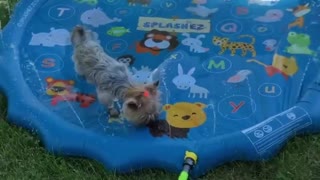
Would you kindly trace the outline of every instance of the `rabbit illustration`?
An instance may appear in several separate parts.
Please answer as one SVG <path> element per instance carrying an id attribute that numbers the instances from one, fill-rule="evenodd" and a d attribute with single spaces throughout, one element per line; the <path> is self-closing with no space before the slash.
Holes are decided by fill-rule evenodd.
<path id="1" fill-rule="evenodd" d="M 196 96 L 196 94 L 199 94 L 199 97 L 202 98 L 207 98 L 209 93 L 209 92 L 206 88 L 196 85 L 196 80 L 195 78 L 191 76 L 194 72 L 195 71 L 195 67 L 191 68 L 186 75 L 185 73 L 184 75 L 183 70 L 181 64 L 178 64 L 178 76 L 174 77 L 172 81 L 178 89 L 184 90 L 188 90 L 189 88 L 189 93 L 188 97 L 191 97 L 191 94 L 194 99 Z"/>
<path id="2" fill-rule="evenodd" d="M 202 47 L 202 40 L 201 42 L 200 38 L 205 38 L 205 35 L 201 34 L 199 35 L 195 38 L 191 38 L 189 33 L 183 33 L 182 35 L 187 37 L 181 41 L 182 44 L 191 47 L 188 49 L 192 52 L 199 53 L 203 53 L 209 51 L 209 48 L 206 48 Z"/>

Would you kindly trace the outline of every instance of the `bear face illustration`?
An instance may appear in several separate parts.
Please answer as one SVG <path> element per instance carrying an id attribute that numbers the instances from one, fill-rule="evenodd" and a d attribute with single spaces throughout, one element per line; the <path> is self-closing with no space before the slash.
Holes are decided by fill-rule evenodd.
<path id="1" fill-rule="evenodd" d="M 200 126 L 205 122 L 207 118 L 204 109 L 206 105 L 198 102 L 194 103 L 183 102 L 179 102 L 174 104 L 167 104 L 163 106 L 163 110 L 166 111 L 166 120 L 157 120 L 152 122 L 147 125 L 149 129 L 152 136 L 156 137 L 160 137 L 164 135 L 173 138 L 187 138 L 190 129 Z"/>
<path id="2" fill-rule="evenodd" d="M 192 128 L 197 127 L 201 125 L 205 122 L 206 118 L 206 114 L 203 110 L 206 106 L 205 104 L 199 103 L 189 103 L 181 102 L 173 105 L 167 104 L 163 107 L 163 110 L 167 112 L 167 118 L 166 118 L 169 124 L 170 125 L 177 128 Z"/>

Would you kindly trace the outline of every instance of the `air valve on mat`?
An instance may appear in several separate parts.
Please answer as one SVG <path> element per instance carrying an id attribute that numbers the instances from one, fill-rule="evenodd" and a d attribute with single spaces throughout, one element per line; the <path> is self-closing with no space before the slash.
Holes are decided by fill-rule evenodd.
<path id="1" fill-rule="evenodd" d="M 197 155 L 195 153 L 188 151 L 186 151 L 183 165 L 183 169 L 179 176 L 179 179 L 177 180 L 187 180 L 189 175 L 190 169 L 191 171 L 193 167 L 194 167 L 197 162 Z"/>

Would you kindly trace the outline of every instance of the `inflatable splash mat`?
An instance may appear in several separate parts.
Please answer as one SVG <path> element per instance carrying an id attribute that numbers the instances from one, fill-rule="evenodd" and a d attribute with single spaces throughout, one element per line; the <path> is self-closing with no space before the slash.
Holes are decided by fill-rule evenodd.
<path id="1" fill-rule="evenodd" d="M 291 137 L 304 133 L 318 133 L 320 129 L 320 118 L 316 108 L 320 101 L 319 57 L 320 3 L 316 1 L 275 0 L 103 0 L 20 0 L 9 23 L 1 33 L 0 60 L 1 77 L 0 86 L 8 98 L 8 119 L 12 123 L 38 133 L 48 151 L 62 155 L 79 156 L 97 160 L 108 169 L 123 173 L 145 168 L 161 168 L 171 172 L 180 172 L 184 169 L 182 174 L 197 177 L 222 164 L 236 160 L 256 161 L 271 158 L 280 150 Z M 70 40 L 70 33 L 75 25 L 82 25 L 88 28 L 110 56 L 127 65 L 135 82 L 146 84 L 159 79 L 160 85 L 162 109 L 159 119 L 148 127 L 136 128 L 124 119 L 112 119 L 96 98 L 95 88 L 75 73 L 72 58 L 73 49 Z M 121 102 L 115 101 L 116 108 L 121 108 Z"/>

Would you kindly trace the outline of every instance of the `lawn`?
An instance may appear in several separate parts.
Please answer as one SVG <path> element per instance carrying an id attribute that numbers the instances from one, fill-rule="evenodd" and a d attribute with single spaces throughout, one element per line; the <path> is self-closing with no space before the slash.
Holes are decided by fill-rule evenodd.
<path id="1" fill-rule="evenodd" d="M 104 169 L 102 165 L 94 161 L 79 158 L 63 157 L 54 156 L 46 152 L 36 135 L 31 134 L 23 129 L 10 125 L 6 121 L 6 108 L 7 104 L 4 96 L 0 96 L 0 179 L 120 179 L 132 179 L 144 179 L 148 180 L 157 179 L 161 180 L 168 179 L 177 179 L 178 175 L 159 170 L 145 170 L 128 175 L 118 175 Z M 267 162 L 235 162 L 224 165 L 212 171 L 200 179 L 296 179 L 320 179 L 320 135 L 314 135 L 312 136 L 297 137 L 291 140 L 285 148 L 274 158 Z M 2 27 L 8 22 L 9 14 L 14 7 L 16 0 L 9 0 L 9 6 L 6 0 L 0 0 L 0 19 Z"/>

